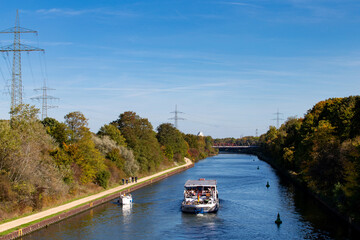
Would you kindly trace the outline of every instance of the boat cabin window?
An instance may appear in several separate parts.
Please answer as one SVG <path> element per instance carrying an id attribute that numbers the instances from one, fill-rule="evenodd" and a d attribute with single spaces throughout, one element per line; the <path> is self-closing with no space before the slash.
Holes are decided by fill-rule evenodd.
<path id="1" fill-rule="evenodd" d="M 203 196 L 207 196 L 208 197 L 214 194 L 215 194 L 215 187 L 213 186 L 196 186 L 194 187 L 185 187 L 185 193 L 186 197 L 190 197 L 199 195 Z"/>

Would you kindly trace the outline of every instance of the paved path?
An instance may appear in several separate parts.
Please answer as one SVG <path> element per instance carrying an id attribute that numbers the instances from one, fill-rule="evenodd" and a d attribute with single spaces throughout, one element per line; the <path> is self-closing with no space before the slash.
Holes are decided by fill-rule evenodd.
<path id="1" fill-rule="evenodd" d="M 56 207 L 34 214 L 15 220 L 5 223 L 0 225 L 0 233 L 8 230 L 39 219 L 64 211 L 77 206 L 84 203 L 90 202 L 97 199 L 109 194 L 119 191 L 123 189 L 131 186 L 145 181 L 163 174 L 185 166 L 191 165 L 192 163 L 190 159 L 185 158 L 186 164 L 169 169 L 155 174 L 150 176 L 139 179 L 137 183 L 130 183 L 126 185 L 122 185 L 87 197 Z"/>

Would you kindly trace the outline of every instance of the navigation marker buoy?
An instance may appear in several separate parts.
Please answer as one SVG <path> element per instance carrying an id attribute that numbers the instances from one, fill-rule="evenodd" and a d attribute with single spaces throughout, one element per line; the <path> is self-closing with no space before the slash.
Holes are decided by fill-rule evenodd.
<path id="1" fill-rule="evenodd" d="M 270 186 L 269 182 L 267 181 L 266 187 L 269 188 Z"/>
<path id="2" fill-rule="evenodd" d="M 277 219 L 275 221 L 276 224 L 278 225 L 282 224 L 282 219 L 281 221 L 280 216 L 278 212 Z"/>
<path id="3" fill-rule="evenodd" d="M 259 166 L 257 168 L 259 171 Z"/>

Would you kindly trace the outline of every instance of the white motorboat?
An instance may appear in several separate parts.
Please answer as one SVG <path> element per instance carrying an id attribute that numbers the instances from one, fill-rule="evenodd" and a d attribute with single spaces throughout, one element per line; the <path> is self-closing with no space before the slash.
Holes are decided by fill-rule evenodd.
<path id="1" fill-rule="evenodd" d="M 217 212 L 219 208 L 219 201 L 216 180 L 210 180 L 201 179 L 197 180 L 189 180 L 185 183 L 184 188 L 184 199 L 181 206 L 181 211 L 189 213 L 208 213 Z"/>
<path id="2" fill-rule="evenodd" d="M 124 195 L 120 195 L 120 200 L 119 198 L 118 202 L 123 205 L 128 205 L 132 203 L 133 201 L 131 194 L 122 194 Z"/>

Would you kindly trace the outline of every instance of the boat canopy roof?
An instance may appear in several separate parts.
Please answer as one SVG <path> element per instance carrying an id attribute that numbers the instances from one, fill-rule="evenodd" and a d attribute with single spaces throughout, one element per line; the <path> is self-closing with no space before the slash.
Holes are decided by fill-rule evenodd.
<path id="1" fill-rule="evenodd" d="M 216 186 L 216 180 L 189 180 L 185 183 L 184 187 L 189 187 L 206 186 Z"/>

